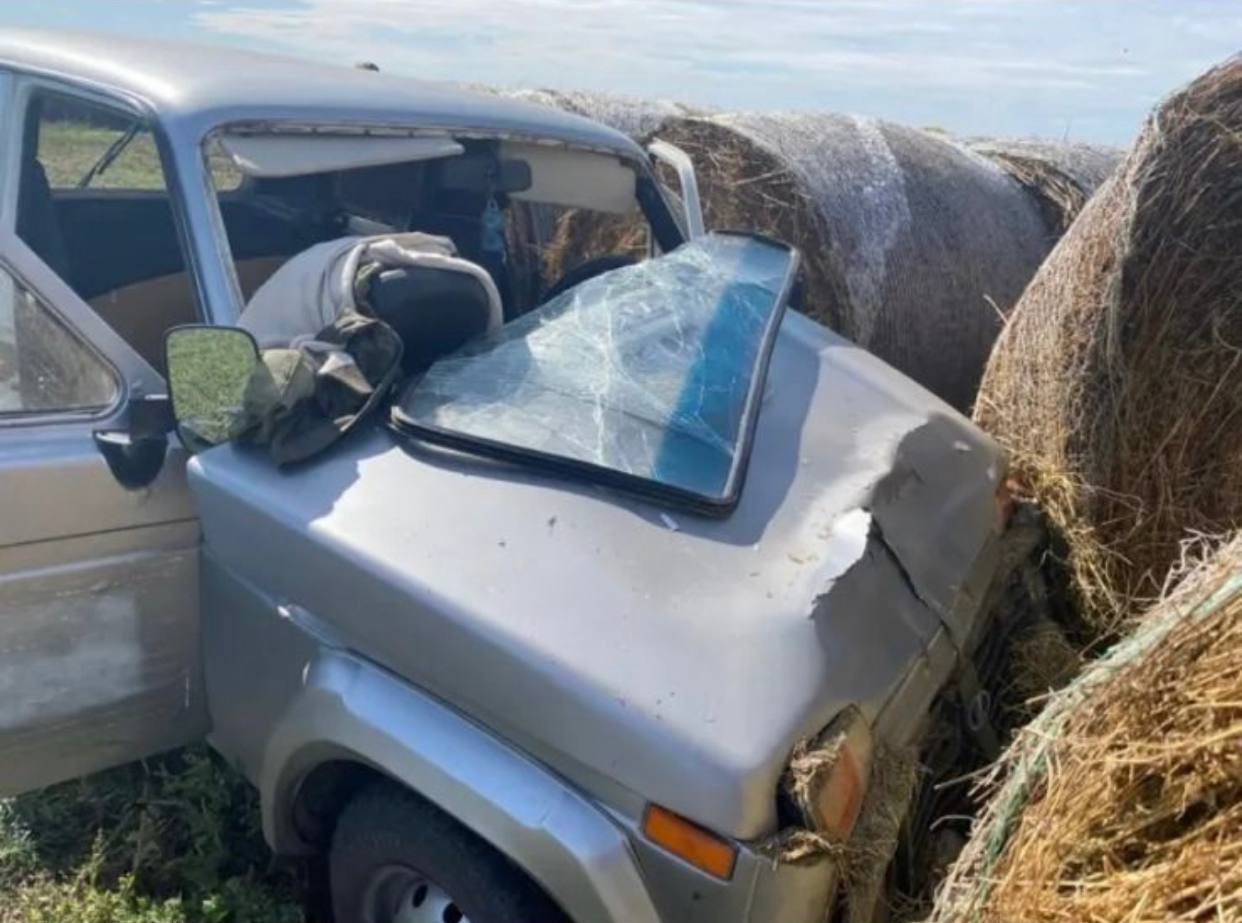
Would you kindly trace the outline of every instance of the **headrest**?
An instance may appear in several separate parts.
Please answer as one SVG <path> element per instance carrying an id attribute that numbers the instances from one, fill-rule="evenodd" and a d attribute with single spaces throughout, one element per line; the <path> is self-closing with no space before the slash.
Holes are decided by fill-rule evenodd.
<path id="1" fill-rule="evenodd" d="M 402 364 L 406 373 L 422 371 L 437 359 L 454 351 L 472 339 L 497 328 L 496 317 L 497 302 L 493 301 L 494 286 L 486 286 L 475 273 L 462 271 L 455 267 L 423 265 L 406 265 L 380 270 L 371 277 L 366 299 L 373 312 L 397 331 L 404 345 Z"/>
<path id="2" fill-rule="evenodd" d="M 405 277 L 421 280 L 430 290 L 422 294 L 415 285 L 397 286 L 400 272 L 376 286 L 377 291 L 393 288 L 382 295 L 384 319 L 404 336 L 418 332 L 421 321 L 402 316 L 407 309 L 438 311 L 429 293 L 458 291 L 457 301 L 481 299 L 486 307 L 485 331 L 498 331 L 503 322 L 502 302 L 494 281 L 483 267 L 457 256 L 451 240 L 417 232 L 360 238 L 348 237 L 317 244 L 288 260 L 252 295 L 238 323 L 253 333 L 262 347 L 285 347 L 316 335 L 343 314 L 357 309 L 356 294 L 365 296 L 372 282 L 389 272 L 409 270 Z M 417 354 L 421 348 L 407 339 L 408 351 Z M 381 306 L 373 304 L 371 309 L 379 313 Z"/>

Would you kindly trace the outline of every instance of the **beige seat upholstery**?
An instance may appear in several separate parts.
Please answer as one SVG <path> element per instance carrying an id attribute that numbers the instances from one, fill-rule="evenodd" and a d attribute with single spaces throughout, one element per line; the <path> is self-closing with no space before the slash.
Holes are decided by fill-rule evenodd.
<path id="1" fill-rule="evenodd" d="M 146 280 L 119 288 L 92 299 L 91 305 L 101 317 L 156 369 L 163 370 L 163 342 L 165 332 L 171 327 L 201 321 L 189 274 L 182 272 Z M 287 257 L 262 257 L 236 263 L 239 285 L 246 300 L 286 261 Z"/>

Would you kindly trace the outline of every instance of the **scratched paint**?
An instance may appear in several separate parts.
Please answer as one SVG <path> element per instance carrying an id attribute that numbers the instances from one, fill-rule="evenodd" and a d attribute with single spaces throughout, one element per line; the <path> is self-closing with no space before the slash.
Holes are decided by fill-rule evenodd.
<path id="1" fill-rule="evenodd" d="M 5 621 L 41 626 L 37 633 L 5 632 L 0 639 L 0 734 L 42 722 L 60 722 L 77 716 L 89 709 L 123 701 L 142 690 L 145 653 L 140 632 L 140 615 L 135 593 L 128 588 L 63 595 L 5 612 Z"/>
<path id="2" fill-rule="evenodd" d="M 201 696 L 197 687 L 198 630 L 196 554 L 177 551 L 127 554 L 105 559 L 17 571 L 0 577 L 0 795 L 9 794 L 129 760 L 192 739 L 203 731 L 206 719 L 198 715 Z"/>

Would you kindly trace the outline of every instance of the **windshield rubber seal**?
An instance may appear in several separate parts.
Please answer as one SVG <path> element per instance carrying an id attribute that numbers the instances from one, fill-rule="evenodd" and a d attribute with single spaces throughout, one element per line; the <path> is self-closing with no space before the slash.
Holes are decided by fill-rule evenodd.
<path id="1" fill-rule="evenodd" d="M 789 252 L 790 260 L 774 308 L 762 335 L 752 377 L 740 419 L 739 443 L 723 491 L 718 495 L 705 494 L 576 459 L 556 455 L 414 421 L 402 412 L 400 399 L 392 404 L 387 426 L 401 436 L 467 454 L 496 460 L 579 483 L 601 486 L 673 508 L 720 519 L 731 514 L 739 504 L 748 469 L 772 353 L 798 276 L 801 257 L 798 249 L 780 240 L 753 232 L 714 230 L 714 234 L 752 238 L 781 248 Z M 418 386 L 416 378 L 405 387 L 405 392 Z"/>

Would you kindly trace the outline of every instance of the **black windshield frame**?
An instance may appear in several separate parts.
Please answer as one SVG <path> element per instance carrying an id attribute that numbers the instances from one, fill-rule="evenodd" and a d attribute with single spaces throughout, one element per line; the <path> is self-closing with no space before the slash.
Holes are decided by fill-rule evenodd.
<path id="1" fill-rule="evenodd" d="M 724 517 L 732 513 L 739 503 L 749 465 L 772 355 L 779 330 L 797 282 L 801 258 L 797 249 L 783 242 L 761 234 L 733 231 L 712 231 L 716 235 L 750 238 L 781 249 L 788 254 L 788 265 L 771 313 L 759 339 L 751 380 L 741 409 L 737 447 L 723 488 L 719 494 L 707 494 L 580 459 L 546 452 L 442 427 L 413 419 L 402 411 L 404 395 L 419 385 L 418 378 L 408 383 L 392 407 L 388 424 L 396 433 L 422 442 L 467 454 L 507 463 L 569 481 L 601 486 L 676 509 L 713 517 Z"/>

